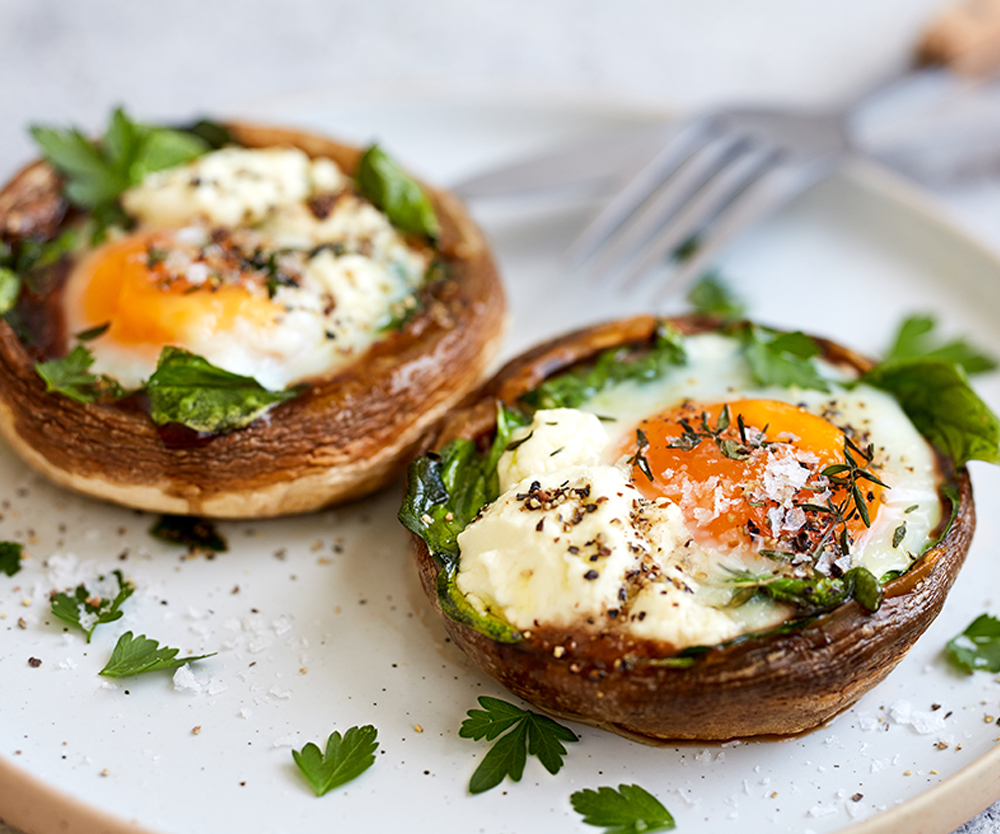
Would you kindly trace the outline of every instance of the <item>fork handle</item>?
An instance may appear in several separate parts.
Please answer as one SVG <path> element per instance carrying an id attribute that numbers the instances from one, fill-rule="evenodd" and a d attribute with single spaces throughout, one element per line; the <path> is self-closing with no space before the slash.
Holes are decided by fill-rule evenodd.
<path id="1" fill-rule="evenodd" d="M 1000 69 L 1000 0 L 965 0 L 942 10 L 932 21 L 923 34 L 916 51 L 917 62 L 923 65 L 943 64 L 965 75 L 985 75 Z"/>

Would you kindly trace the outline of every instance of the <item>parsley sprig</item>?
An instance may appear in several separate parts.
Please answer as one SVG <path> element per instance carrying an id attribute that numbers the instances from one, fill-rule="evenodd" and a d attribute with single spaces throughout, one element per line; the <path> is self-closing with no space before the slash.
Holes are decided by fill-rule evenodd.
<path id="1" fill-rule="evenodd" d="M 94 631 L 98 625 L 114 622 L 122 617 L 121 605 L 134 593 L 135 587 L 130 581 L 125 580 L 120 570 L 114 570 L 112 574 L 117 582 L 117 592 L 111 599 L 103 598 L 91 593 L 84 583 L 79 584 L 72 594 L 61 592 L 53 593 L 50 598 L 51 613 L 61 620 L 84 631 L 88 643 L 90 642 Z M 97 581 L 104 581 L 104 576 L 99 576 Z"/>
<path id="2" fill-rule="evenodd" d="M 349 728 L 342 737 L 338 730 L 329 735 L 324 752 L 313 742 L 307 743 L 301 751 L 292 751 L 294 761 L 317 795 L 320 796 L 356 778 L 373 765 L 378 747 L 376 727 L 370 725 Z"/>
<path id="3" fill-rule="evenodd" d="M 601 787 L 596 790 L 586 789 L 573 793 L 570 798 L 573 808 L 581 815 L 585 824 L 606 828 L 604 834 L 634 834 L 672 829 L 676 826 L 673 817 L 657 798 L 638 785 L 620 784 L 617 790 L 610 787 Z"/>
<path id="4" fill-rule="evenodd" d="M 178 668 L 188 663 L 214 656 L 215 653 L 197 656 L 188 656 L 176 658 L 181 649 L 161 647 L 157 641 L 142 635 L 134 637 L 132 631 L 127 631 L 119 638 L 106 665 L 98 674 L 110 677 L 125 677 L 153 671 Z"/>
<path id="5" fill-rule="evenodd" d="M 567 751 L 563 744 L 579 741 L 577 735 L 564 726 L 541 714 L 521 709 L 503 700 L 483 695 L 478 700 L 483 710 L 472 709 L 467 712 L 468 717 L 461 725 L 459 736 L 463 738 L 497 740 L 480 763 L 470 780 L 469 789 L 472 794 L 482 793 L 498 785 L 507 775 L 514 781 L 520 781 L 528 754 L 535 756 L 550 773 L 555 774 L 561 769 Z"/>
<path id="6" fill-rule="evenodd" d="M 35 370 L 45 383 L 47 392 L 59 393 L 80 403 L 92 403 L 101 400 L 111 400 L 120 399 L 126 393 L 116 381 L 109 377 L 91 373 L 89 369 L 94 364 L 94 358 L 90 350 L 79 344 L 66 357 L 36 363 Z"/>
<path id="7" fill-rule="evenodd" d="M 60 129 L 34 124 L 29 130 L 49 164 L 65 177 L 64 194 L 71 203 L 88 211 L 97 223 L 99 234 L 112 225 L 127 225 L 128 220 L 119 203 L 120 195 L 149 173 L 186 163 L 209 150 L 209 144 L 195 134 L 133 122 L 121 107 L 112 113 L 109 125 L 99 142 L 92 141 L 76 128 Z"/>

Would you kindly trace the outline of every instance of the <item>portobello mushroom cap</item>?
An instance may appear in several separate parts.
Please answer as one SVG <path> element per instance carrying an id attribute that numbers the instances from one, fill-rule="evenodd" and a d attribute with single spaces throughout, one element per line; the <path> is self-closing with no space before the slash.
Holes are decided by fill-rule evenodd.
<path id="1" fill-rule="evenodd" d="M 499 346 L 505 327 L 505 300 L 498 273 L 485 238 L 454 195 L 425 186 L 441 224 L 438 251 L 450 267 L 448 277 L 423 289 L 423 308 L 404 327 L 385 336 L 351 364 L 325 378 L 310 381 L 297 397 L 278 405 L 248 427 L 204 438 L 188 430 L 160 431 L 139 403 L 85 404 L 48 392 L 34 365 L 42 356 L 21 340 L 6 320 L 0 321 L 0 433 L 28 463 L 60 485 L 99 498 L 150 511 L 227 518 L 266 517 L 305 512 L 371 493 L 398 475 L 443 415 L 480 382 Z M 0 240 L 8 243 L 27 238 L 52 239 L 72 210 L 60 195 L 61 179 L 41 160 L 23 169 L 0 193 Z M 314 157 L 329 156 L 347 173 L 355 171 L 362 151 L 314 134 L 276 127 L 234 123 L 226 126 L 234 140 L 247 147 L 294 146 Z M 59 327 L 58 323 L 41 321 L 40 327 Z"/>
<path id="2" fill-rule="evenodd" d="M 689 667 L 663 662 L 674 653 L 653 642 L 629 638 L 615 632 L 570 631 L 548 627 L 524 632 L 519 642 L 500 643 L 442 613 L 435 587 L 439 569 L 422 538 L 411 536 L 423 587 L 455 643 L 483 670 L 521 698 L 558 717 L 585 722 L 649 744 L 672 740 L 714 740 L 799 733 L 822 725 L 884 679 L 938 614 L 968 551 L 976 521 L 969 476 L 964 467 L 953 478 L 960 497 L 955 518 L 943 539 L 921 556 L 908 572 L 884 585 L 883 605 L 872 614 L 853 600 L 788 628 L 742 637 L 693 655 Z M 553 374 L 613 346 L 649 344 L 659 319 L 643 316 L 587 328 L 546 343 L 509 362 L 482 390 L 480 397 L 452 415 L 437 439 L 436 449 L 457 436 L 484 442 L 494 431 L 497 400 L 510 404 Z M 864 371 L 873 363 L 835 343 L 817 339 L 826 359 Z M 685 335 L 717 328 L 718 321 L 691 316 L 671 320 Z"/>

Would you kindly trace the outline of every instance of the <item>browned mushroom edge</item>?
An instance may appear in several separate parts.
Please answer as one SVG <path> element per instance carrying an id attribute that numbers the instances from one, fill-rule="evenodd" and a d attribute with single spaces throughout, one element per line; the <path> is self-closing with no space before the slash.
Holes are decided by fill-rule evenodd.
<path id="1" fill-rule="evenodd" d="M 368 494 L 395 478 L 445 413 L 481 380 L 498 348 L 505 328 L 505 300 L 498 273 L 484 236 L 454 195 L 427 187 L 442 228 L 438 251 L 450 267 L 448 277 L 424 289 L 424 308 L 400 330 L 390 333 L 352 364 L 332 376 L 309 384 L 299 396 L 277 406 L 246 428 L 202 439 L 187 431 L 159 431 L 138 403 L 84 404 L 47 392 L 34 367 L 39 350 L 23 343 L 7 321 L 0 321 L 0 433 L 29 464 L 64 487 L 136 508 L 162 512 L 235 518 L 274 516 L 307 511 Z M 73 212 L 60 197 L 60 180 L 44 162 L 32 163 L 0 191 L 0 240 L 8 242 L 30 237 L 52 239 Z M 313 156 L 329 156 L 348 173 L 354 172 L 362 152 L 315 134 L 275 127 L 235 123 L 226 125 L 234 139 L 247 147 L 294 146 Z M 57 287 L 69 269 L 64 261 L 49 279 Z M 38 327 L 59 327 L 58 321 L 33 322 Z"/>
<path id="2" fill-rule="evenodd" d="M 555 716 L 593 724 L 642 742 L 661 743 L 671 740 L 716 740 L 801 733 L 829 720 L 886 677 L 939 612 L 968 551 L 976 521 L 968 472 L 963 468 L 953 476 L 959 499 L 951 526 L 940 541 L 924 553 L 908 572 L 886 584 L 883 605 L 872 614 L 851 600 L 824 614 L 790 623 L 771 632 L 745 636 L 691 655 L 688 667 L 674 665 L 661 646 L 611 633 L 570 632 L 552 628 L 532 630 L 516 642 L 498 642 L 442 613 L 436 585 L 439 569 L 422 539 L 411 536 L 422 585 L 452 639 L 483 670 L 515 694 Z M 450 417 L 434 448 L 457 436 L 482 441 L 494 430 L 497 400 L 511 404 L 546 378 L 611 346 L 648 344 L 659 320 L 644 316 L 592 327 L 543 344 L 507 364 L 482 390 L 482 396 Z M 868 360 L 832 342 L 818 339 L 825 359 L 863 371 L 872 366 Z M 694 316 L 671 320 L 685 335 L 714 329 L 719 322 Z"/>

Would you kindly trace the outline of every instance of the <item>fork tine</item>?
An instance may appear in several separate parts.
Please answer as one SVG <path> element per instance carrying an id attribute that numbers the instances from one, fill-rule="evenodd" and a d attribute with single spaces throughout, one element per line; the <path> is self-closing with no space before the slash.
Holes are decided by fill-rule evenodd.
<path id="1" fill-rule="evenodd" d="M 603 278 L 631 260 L 634 255 L 657 230 L 666 224 L 710 182 L 742 156 L 746 149 L 746 139 L 734 134 L 727 134 L 712 139 L 692 154 L 652 198 L 642 206 L 604 241 L 604 245 L 587 271 L 596 278 Z"/>
<path id="2" fill-rule="evenodd" d="M 630 178 L 628 183 L 588 225 L 565 252 L 564 258 L 571 265 L 578 266 L 590 257 L 604 242 L 657 188 L 667 177 L 704 144 L 706 137 L 714 129 L 711 120 L 705 117 L 688 121 L 639 172 Z"/>
<path id="3" fill-rule="evenodd" d="M 705 272 L 723 249 L 749 227 L 763 220 L 824 176 L 834 163 L 803 166 L 792 164 L 780 164 L 766 171 L 739 194 L 715 216 L 709 219 L 696 251 L 673 271 L 652 297 L 653 303 L 660 304 L 669 296 L 682 292 Z"/>
<path id="4" fill-rule="evenodd" d="M 664 261 L 686 241 L 696 235 L 704 225 L 776 164 L 781 152 L 770 144 L 753 148 L 732 161 L 685 204 L 682 210 L 663 224 L 659 232 L 638 251 L 638 255 L 627 265 L 622 279 L 625 285 L 633 283 Z"/>

